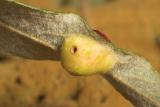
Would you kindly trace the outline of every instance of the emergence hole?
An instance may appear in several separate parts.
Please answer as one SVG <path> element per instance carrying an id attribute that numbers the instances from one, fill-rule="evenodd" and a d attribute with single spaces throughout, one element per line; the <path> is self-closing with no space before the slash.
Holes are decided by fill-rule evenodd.
<path id="1" fill-rule="evenodd" d="M 74 45 L 71 49 L 71 51 L 74 55 L 78 50 L 79 49 L 75 46 Z"/>

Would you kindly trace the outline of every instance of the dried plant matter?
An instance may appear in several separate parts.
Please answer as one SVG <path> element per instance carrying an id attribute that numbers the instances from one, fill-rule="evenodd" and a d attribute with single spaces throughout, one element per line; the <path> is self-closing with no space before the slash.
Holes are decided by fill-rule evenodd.
<path id="1" fill-rule="evenodd" d="M 0 3 L 0 50 L 4 53 L 22 56 L 26 58 L 39 59 L 52 59 L 56 60 L 60 59 L 60 48 L 63 42 L 67 35 L 72 33 L 77 34 L 81 34 L 92 37 L 97 41 L 103 43 L 107 46 L 110 46 L 119 59 L 119 63 L 114 66 L 110 72 L 103 74 L 104 78 L 110 81 L 113 86 L 128 99 L 134 104 L 139 107 L 156 107 L 160 106 L 160 76 L 144 58 L 117 48 L 112 43 L 108 43 L 102 38 L 104 37 L 99 36 L 94 32 L 90 28 L 83 19 L 78 16 L 79 15 L 64 13 L 55 13 L 29 7 L 10 0 L 1 0 Z"/>

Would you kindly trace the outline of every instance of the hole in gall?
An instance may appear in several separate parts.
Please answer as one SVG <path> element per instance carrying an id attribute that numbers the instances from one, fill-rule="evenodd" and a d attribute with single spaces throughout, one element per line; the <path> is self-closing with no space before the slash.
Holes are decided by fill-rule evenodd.
<path id="1" fill-rule="evenodd" d="M 78 50 L 77 46 L 73 46 L 71 49 L 71 53 L 75 54 Z"/>

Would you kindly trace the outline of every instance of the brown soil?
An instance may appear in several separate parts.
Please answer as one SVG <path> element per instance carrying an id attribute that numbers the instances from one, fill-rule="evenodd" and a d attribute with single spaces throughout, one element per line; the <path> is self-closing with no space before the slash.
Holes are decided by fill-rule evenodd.
<path id="1" fill-rule="evenodd" d="M 108 82 L 98 75 L 85 77 L 73 76 L 69 74 L 61 67 L 60 62 L 46 61 L 38 61 L 28 60 L 20 58 L 7 58 L 0 61 L 0 107 L 133 107 L 133 105 L 122 97 Z M 104 32 L 109 34 L 113 42 L 118 46 L 138 53 L 144 56 L 151 61 L 151 62 L 158 70 L 160 67 L 160 57 L 159 55 L 160 51 L 154 42 L 155 38 L 159 33 L 160 23 L 159 19 L 160 13 L 159 0 L 119 0 L 115 0 L 114 2 L 110 2 L 107 4 L 102 5 L 92 8 L 90 7 L 88 12 L 83 12 L 90 24 L 93 28 L 98 29 Z M 54 4 L 54 0 L 18 0 L 29 4 L 46 9 L 53 10 L 67 11 L 79 13 L 81 12 L 77 9 L 66 7 L 62 8 Z"/>

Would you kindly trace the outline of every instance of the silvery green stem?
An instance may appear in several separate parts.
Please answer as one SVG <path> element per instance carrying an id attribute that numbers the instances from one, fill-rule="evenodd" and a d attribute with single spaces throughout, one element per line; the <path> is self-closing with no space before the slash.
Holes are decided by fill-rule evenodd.
<path id="1" fill-rule="evenodd" d="M 147 60 L 142 57 L 136 55 L 131 53 L 129 53 L 123 54 L 126 52 L 122 53 L 119 53 L 118 51 L 119 57 L 121 62 L 111 71 L 107 73 L 102 75 L 105 79 L 109 81 L 122 95 L 129 100 L 137 107 L 159 107 L 160 105 L 160 76 L 159 72 L 156 71 Z"/>
<path id="2" fill-rule="evenodd" d="M 21 4 L 12 0 L 0 0 L 0 50 L 6 52 L 6 53 L 21 56 L 26 58 L 39 59 L 59 59 L 59 47 L 61 44 L 64 37 L 63 36 L 64 34 L 73 33 L 80 33 L 92 36 L 94 35 L 90 28 L 89 27 L 83 19 L 77 15 L 70 13 L 59 13 L 47 11 L 27 6 L 28 5 Z"/>

